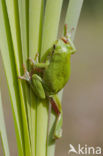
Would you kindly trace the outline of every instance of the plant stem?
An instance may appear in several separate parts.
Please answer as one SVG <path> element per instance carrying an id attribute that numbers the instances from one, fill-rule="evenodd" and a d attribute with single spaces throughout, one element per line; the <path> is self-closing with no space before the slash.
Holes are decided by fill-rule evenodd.
<path id="1" fill-rule="evenodd" d="M 15 60 L 17 73 L 17 76 L 21 76 L 19 75 L 23 74 L 23 69 L 21 68 L 23 63 L 22 54 L 21 40 L 20 31 L 19 15 L 18 6 L 18 1 L 16 0 L 6 0 L 6 3 L 8 15 L 10 26 L 12 39 L 14 51 Z M 22 84 L 20 80 L 18 80 L 19 89 L 21 102 L 22 119 L 23 123 L 23 132 L 24 136 L 25 150 L 25 156 L 27 156 L 31 154 L 30 143 L 29 132 L 27 119 L 25 103 L 24 87 L 23 82 Z"/>
<path id="2" fill-rule="evenodd" d="M 25 155 L 24 154 L 24 147 L 22 127 L 21 113 L 20 104 L 20 97 L 18 85 L 17 79 L 16 68 L 14 59 L 14 55 L 13 51 L 12 42 L 10 31 L 9 20 L 8 22 L 8 17 L 6 9 L 6 5 L 4 0 L 1 0 L 0 3 L 0 33 L 1 37 L 0 40 L 1 54 L 3 61 L 6 77 L 7 82 L 9 90 L 10 97 L 12 109 L 14 122 L 15 126 L 16 138 L 17 139 L 18 153 L 21 156 Z"/>
<path id="3" fill-rule="evenodd" d="M 41 50 L 41 62 L 43 59 L 43 55 L 45 55 L 45 53 L 48 49 L 49 48 L 51 47 L 53 43 L 57 38 L 58 28 L 60 16 L 62 4 L 63 0 L 56 0 L 56 1 L 54 0 L 50 1 L 52 0 L 47 0 L 46 2 L 46 6 L 44 18 L 43 31 L 42 43 Z"/>
<path id="4" fill-rule="evenodd" d="M 43 7 L 44 0 L 30 0 L 29 3 L 29 57 L 34 58 L 37 52 L 40 52 L 41 33 L 42 32 L 41 27 L 42 29 L 42 23 L 43 9 L 44 5 Z M 30 103 L 31 107 L 31 128 L 30 132 L 31 136 L 31 144 L 32 152 L 32 156 L 37 156 L 39 155 L 35 153 L 38 153 L 38 144 L 37 142 L 41 141 L 41 137 L 39 141 L 38 135 L 38 131 L 39 131 L 37 126 L 38 126 L 37 115 L 38 99 L 37 99 L 31 89 L 30 91 L 30 97 L 31 101 L 30 99 L 31 105 Z"/>
<path id="5" fill-rule="evenodd" d="M 10 155 L 8 143 L 7 136 L 5 123 L 4 119 L 4 115 L 2 105 L 1 93 L 1 89 L 0 92 L 0 136 L 1 140 L 4 153 L 5 156 L 9 156 Z"/>
<path id="6" fill-rule="evenodd" d="M 37 112 L 37 138 L 36 145 L 37 143 L 36 150 L 36 156 L 46 156 L 46 152 L 47 146 L 46 147 L 47 143 L 47 134 L 48 118 L 48 103 L 45 101 L 39 101 L 38 99 Z"/>
<path id="7" fill-rule="evenodd" d="M 78 1 L 74 0 L 70 0 L 68 8 L 66 17 L 65 22 L 68 26 L 68 32 L 70 32 L 73 27 L 74 29 L 74 31 L 73 31 L 71 36 L 72 40 L 74 39 L 76 30 L 80 15 L 81 10 L 83 3 L 84 0 L 76 0 Z"/>
<path id="8" fill-rule="evenodd" d="M 23 65 L 24 63 L 27 69 L 28 69 L 28 61 L 27 61 L 29 54 L 28 45 L 29 47 L 28 42 L 28 12 L 29 8 L 27 0 L 22 0 L 24 1 L 18 1 L 19 14 L 20 24 L 21 39 L 22 47 Z M 26 101 L 25 99 L 26 106 L 26 110 L 28 118 L 28 125 L 30 129 L 30 97 L 29 93 L 30 95 L 30 90 L 26 82 L 24 85 L 25 97 Z"/>

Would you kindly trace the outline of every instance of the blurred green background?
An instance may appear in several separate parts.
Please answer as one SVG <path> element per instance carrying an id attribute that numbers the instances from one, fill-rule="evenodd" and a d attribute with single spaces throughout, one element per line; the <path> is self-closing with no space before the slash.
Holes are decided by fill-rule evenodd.
<path id="1" fill-rule="evenodd" d="M 92 146 L 98 146 L 102 147 L 102 153 L 103 151 L 103 0 L 84 0 L 84 3 L 81 14 L 75 39 L 75 45 L 78 51 L 72 56 L 71 67 L 71 76 L 70 80 L 66 86 L 63 97 L 63 112 L 64 117 L 63 130 L 63 138 L 57 141 L 56 150 L 56 156 L 68 156 L 69 144 L 75 145 L 76 149 L 78 144 Z M 11 156 L 16 156 L 17 154 L 16 142 L 14 129 L 11 108 L 8 96 L 8 92 L 6 84 L 5 76 L 4 75 L 2 62 L 0 57 L 0 75 L 2 75 L 2 85 L 3 105 L 6 123 L 9 142 L 10 149 L 11 153 Z M 76 155 L 70 154 L 70 156 L 74 156 Z M 1 151 L 0 156 L 2 156 Z"/>

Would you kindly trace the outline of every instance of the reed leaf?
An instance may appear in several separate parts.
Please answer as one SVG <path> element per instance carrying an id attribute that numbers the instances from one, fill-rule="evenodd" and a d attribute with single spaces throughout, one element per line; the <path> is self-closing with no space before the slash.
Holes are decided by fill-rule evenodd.
<path id="1" fill-rule="evenodd" d="M 76 0 L 78 1 L 74 0 L 70 0 L 69 3 L 66 16 L 65 22 L 68 26 L 68 31 L 69 33 L 72 29 L 73 27 L 74 29 L 74 30 L 71 35 L 72 41 L 74 39 L 76 30 L 78 23 L 80 15 L 81 10 L 83 3 L 84 0 Z"/>
<path id="2" fill-rule="evenodd" d="M 20 31 L 19 18 L 18 1 L 16 0 L 6 0 L 6 3 L 8 15 L 10 26 L 11 33 L 13 45 L 14 51 L 15 61 L 17 73 L 17 76 L 21 75 L 22 74 L 23 74 L 22 64 L 23 64 L 22 52 L 21 41 Z M 22 119 L 23 121 L 23 132 L 24 136 L 25 150 L 25 155 L 29 156 L 31 152 L 30 145 L 29 131 L 28 127 L 26 111 L 25 102 L 24 87 L 20 80 L 18 80 L 19 89 L 21 102 Z"/>
<path id="3" fill-rule="evenodd" d="M 3 110 L 2 105 L 1 91 L 0 89 L 0 135 L 3 149 L 4 153 L 5 156 L 9 156 L 10 155 L 8 142 L 7 137 L 6 128 L 6 124 L 5 123 Z"/>
<path id="4" fill-rule="evenodd" d="M 18 85 L 17 78 L 16 68 L 14 58 L 12 42 L 10 31 L 10 28 L 7 14 L 5 2 L 6 1 L 2 0 L 0 2 L 0 36 L 1 34 L 0 41 L 1 54 L 3 61 L 4 67 L 9 91 L 11 102 L 12 109 L 14 121 L 15 126 L 16 140 L 17 138 L 18 154 L 21 156 L 25 155 L 24 154 L 23 138 L 22 125 L 21 115 L 20 102 L 20 98 Z"/>
<path id="5" fill-rule="evenodd" d="M 31 139 L 32 145 L 32 154 L 36 155 L 37 156 L 45 156 L 46 151 L 46 147 L 47 127 L 47 111 L 44 112 L 44 114 L 42 113 L 41 108 L 44 107 L 42 102 L 37 99 L 31 91 L 31 127 L 32 125 L 31 130 L 32 141 Z M 44 0 L 30 0 L 29 3 L 29 57 L 34 58 L 37 52 L 39 53 L 41 48 L 41 44 L 42 28 L 43 15 L 44 9 Z M 44 132 L 42 134 L 42 128 Z"/>

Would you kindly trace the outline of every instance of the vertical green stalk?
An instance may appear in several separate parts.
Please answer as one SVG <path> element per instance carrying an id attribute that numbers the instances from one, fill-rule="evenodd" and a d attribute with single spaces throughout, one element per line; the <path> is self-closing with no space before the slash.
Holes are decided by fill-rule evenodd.
<path id="1" fill-rule="evenodd" d="M 21 39 L 22 47 L 22 51 L 23 63 L 26 67 L 28 70 L 28 62 L 27 60 L 29 56 L 29 51 L 28 47 L 29 49 L 28 45 L 29 47 L 28 38 L 29 38 L 28 33 L 28 21 L 29 23 L 28 19 L 28 15 L 29 7 L 27 0 L 22 0 L 24 1 L 18 1 L 19 13 L 20 25 Z M 29 132 L 30 130 L 30 120 L 31 122 L 30 113 L 30 94 L 29 96 L 30 92 L 29 88 L 27 84 L 27 83 L 24 82 L 25 87 L 24 89 L 25 93 L 25 97 L 26 101 L 25 100 L 26 105 L 26 109 L 28 120 Z"/>
<path id="2" fill-rule="evenodd" d="M 37 110 L 37 132 L 36 147 L 36 156 L 46 156 L 46 154 L 47 146 L 46 148 L 47 142 L 47 134 L 48 118 L 48 104 L 45 100 L 43 101 L 38 101 Z"/>
<path id="3" fill-rule="evenodd" d="M 2 143 L 2 145 L 4 153 L 5 156 L 9 156 L 10 155 L 8 143 L 6 129 L 5 124 L 3 111 L 2 104 L 1 93 L 1 89 L 0 92 L 0 135 Z"/>
<path id="4" fill-rule="evenodd" d="M 39 54 L 40 50 L 41 35 L 42 29 L 42 21 L 44 5 L 42 4 L 44 4 L 44 0 L 30 0 L 29 3 L 29 57 L 33 58 L 31 59 L 35 58 L 35 56 L 38 51 Z M 31 129 L 30 127 L 31 139 L 32 155 L 33 156 L 37 156 L 39 155 L 35 153 L 38 153 L 38 150 L 35 149 L 38 149 L 38 140 L 41 141 L 43 141 L 37 137 L 38 135 L 38 130 L 37 125 L 38 127 L 38 120 L 37 122 L 38 117 L 37 112 L 38 104 L 38 100 L 35 96 L 33 92 L 32 94 L 32 90 L 30 90 L 30 94 L 31 110 Z M 43 152 L 42 155 L 43 156 Z"/>
<path id="5" fill-rule="evenodd" d="M 1 54 L 3 61 L 6 77 L 9 90 L 9 91 L 11 102 L 12 109 L 14 121 L 15 126 L 16 140 L 17 138 L 18 154 L 21 156 L 25 155 L 24 154 L 24 144 L 23 140 L 22 123 L 21 115 L 20 102 L 20 97 L 18 85 L 17 78 L 16 68 L 14 58 L 14 54 L 13 49 L 11 36 L 10 32 L 10 28 L 7 14 L 5 2 L 6 1 L 2 0 L 0 2 L 0 37 L 0 42 Z"/>
<path id="6" fill-rule="evenodd" d="M 68 32 L 70 32 L 73 27 L 74 29 L 74 31 L 73 31 L 71 36 L 72 40 L 74 39 L 76 30 L 80 15 L 81 9 L 83 4 L 83 0 L 76 0 L 78 1 L 74 0 L 70 0 L 68 8 L 66 17 L 65 22 L 67 25 L 68 23 Z"/>
<path id="7" fill-rule="evenodd" d="M 44 18 L 43 33 L 42 41 L 41 52 L 41 60 L 42 62 L 42 57 L 45 53 L 47 49 L 51 47 L 54 41 L 57 39 L 58 29 L 59 22 L 61 10 L 63 0 L 55 0 L 57 1 L 53 0 L 52 1 L 50 0 L 46 0 L 46 6 Z"/>
<path id="8" fill-rule="evenodd" d="M 44 56 L 47 49 L 51 47 L 53 43 L 57 38 L 59 22 L 62 5 L 63 0 L 62 2 L 62 0 L 56 0 L 56 1 L 54 0 L 50 1 L 52 0 L 47 0 L 46 2 L 46 6 L 44 19 L 43 32 L 42 42 L 41 51 L 41 61 L 43 61 L 43 56 Z M 55 141 L 53 141 L 52 136 L 53 138 L 54 126 L 56 117 L 55 116 L 53 112 L 52 112 L 50 116 L 50 122 L 49 120 L 50 124 L 49 122 L 50 127 L 49 128 L 49 132 L 48 130 L 49 134 L 47 144 L 47 154 L 45 155 L 52 156 L 53 156 L 55 152 Z M 43 108 L 41 108 L 42 113 L 45 113 L 45 107 Z M 39 133 L 41 133 L 40 131 Z"/>
<path id="9" fill-rule="evenodd" d="M 12 40 L 13 44 L 15 60 L 17 73 L 18 76 L 22 74 L 23 73 L 22 66 L 23 61 L 22 58 L 22 52 L 21 41 L 20 30 L 19 19 L 18 2 L 17 0 L 6 0 L 6 3 L 8 15 L 11 31 Z M 18 82 L 19 88 L 21 103 L 22 118 L 23 122 L 23 132 L 24 136 L 25 150 L 25 155 L 27 156 L 31 154 L 30 145 L 29 131 L 28 126 L 26 113 L 25 100 L 25 96 L 23 90 L 24 92 L 23 84 L 19 79 Z"/>
<path id="10" fill-rule="evenodd" d="M 16 78 L 14 74 L 15 74 L 15 71 L 11 69 L 8 67 L 11 66 L 9 63 L 8 64 L 9 60 L 7 59 L 9 59 L 8 55 L 6 59 L 4 58 L 5 56 L 2 56 L 3 60 L 3 62 L 5 70 L 6 78 L 9 90 L 10 99 L 11 101 L 11 105 L 13 116 L 15 128 L 16 137 L 18 149 L 18 155 L 23 156 L 24 151 L 24 147 L 22 146 L 24 146 L 23 142 L 22 129 L 23 131 L 22 126 L 21 116 L 20 101 L 18 91 L 19 91 L 18 88 L 17 83 L 15 78 Z M 8 68 L 9 69 L 11 70 L 7 70 L 6 71 L 7 66 Z M 14 66 L 16 65 L 12 63 L 12 65 L 13 66 Z M 3 51 L 2 51 L 3 53 L 5 52 Z M 6 55 L 8 53 L 4 54 Z M 11 76 L 8 75 L 11 74 Z M 2 50 L 4 49 L 3 47 Z M 7 61 L 7 63 L 5 62 L 6 61 Z M 0 119 L 1 121 L 1 116 Z M 13 81 L 12 79 L 13 77 Z"/>

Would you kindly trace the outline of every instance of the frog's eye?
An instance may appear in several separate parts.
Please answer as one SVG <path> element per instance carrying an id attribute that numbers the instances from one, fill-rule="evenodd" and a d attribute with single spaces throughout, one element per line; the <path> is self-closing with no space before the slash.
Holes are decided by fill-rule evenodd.
<path id="1" fill-rule="evenodd" d="M 54 43 L 53 47 L 54 51 L 56 49 L 56 45 Z"/>
<path id="2" fill-rule="evenodd" d="M 54 44 L 53 47 L 53 54 L 56 48 L 56 44 Z"/>
<path id="3" fill-rule="evenodd" d="M 56 48 L 56 47 L 55 43 L 53 46 L 52 55 L 53 55 Z"/>

